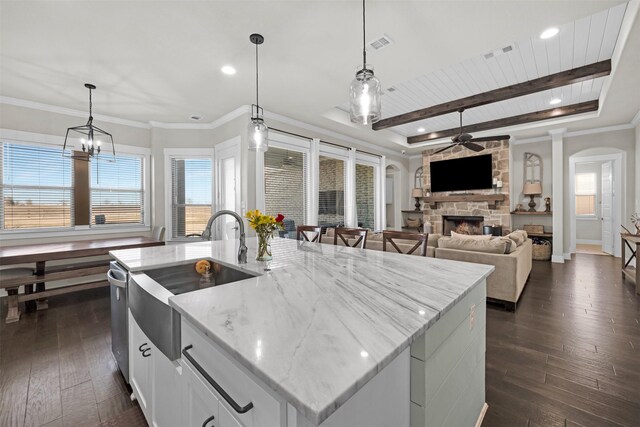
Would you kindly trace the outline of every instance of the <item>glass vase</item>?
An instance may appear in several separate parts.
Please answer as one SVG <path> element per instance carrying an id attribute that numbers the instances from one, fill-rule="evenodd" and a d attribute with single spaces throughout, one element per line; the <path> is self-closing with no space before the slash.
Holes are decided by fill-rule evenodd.
<path id="1" fill-rule="evenodd" d="M 256 261 L 268 261 L 272 260 L 271 246 L 270 245 L 272 236 L 272 232 L 257 232 L 258 239 L 258 243 Z"/>

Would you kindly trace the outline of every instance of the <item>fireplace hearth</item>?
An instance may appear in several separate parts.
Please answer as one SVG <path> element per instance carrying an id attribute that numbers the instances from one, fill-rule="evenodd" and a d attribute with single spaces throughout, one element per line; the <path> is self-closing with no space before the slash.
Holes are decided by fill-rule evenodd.
<path id="1" fill-rule="evenodd" d="M 474 235 L 478 235 L 482 234 L 484 222 L 484 216 L 460 216 L 442 215 L 443 227 L 443 235 L 450 236 L 452 231 L 461 234 Z"/>

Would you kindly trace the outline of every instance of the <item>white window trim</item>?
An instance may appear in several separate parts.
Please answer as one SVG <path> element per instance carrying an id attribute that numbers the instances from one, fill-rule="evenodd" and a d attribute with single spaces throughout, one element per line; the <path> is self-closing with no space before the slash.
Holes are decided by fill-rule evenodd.
<path id="1" fill-rule="evenodd" d="M 374 167 L 374 231 L 380 231 L 384 229 L 386 209 L 385 210 L 384 199 L 385 178 L 386 172 L 384 166 L 386 162 L 385 156 L 376 156 L 356 151 L 355 163 L 358 164 Z M 356 217 L 355 225 L 358 225 L 357 213 L 357 209 L 354 209 Z M 355 193 L 354 195 L 354 204 L 355 202 Z"/>
<path id="2" fill-rule="evenodd" d="M 191 241 L 194 239 L 186 238 L 173 238 L 172 207 L 172 188 L 171 161 L 174 159 L 183 159 L 206 158 L 211 159 L 212 171 L 212 181 L 214 176 L 214 148 L 207 149 L 185 148 L 164 148 L 164 180 L 165 184 L 164 197 L 165 221 L 166 232 L 165 235 L 167 241 L 179 242 L 182 241 Z M 215 192 L 214 185 L 212 185 L 211 203 L 211 214 L 213 214 L 215 203 Z"/>
<path id="3" fill-rule="evenodd" d="M 346 148 L 336 147 L 331 145 L 319 143 L 319 155 L 317 160 L 318 168 L 318 181 L 317 190 L 314 196 L 317 201 L 319 198 L 319 157 L 321 156 L 344 161 L 345 164 L 344 169 L 344 221 L 345 227 L 353 227 L 357 225 L 355 214 L 355 149 L 351 148 Z"/>
<path id="4" fill-rule="evenodd" d="M 5 239 L 29 239 L 76 236 L 125 233 L 130 232 L 146 232 L 150 230 L 150 153 L 150 148 L 118 144 L 115 144 L 116 155 L 120 152 L 130 154 L 139 154 L 143 156 L 144 180 L 144 190 L 145 206 L 149 206 L 145 211 L 145 225 L 130 225 L 124 224 L 105 227 L 75 226 L 68 228 L 55 227 L 51 228 L 8 230 L 0 230 L 0 235 Z M 21 144 L 25 144 L 50 148 L 53 146 L 61 149 L 64 145 L 64 137 L 53 135 L 13 130 L 0 128 L 0 141 Z M 68 141 L 74 149 L 81 146 L 80 138 L 69 138 Z"/>

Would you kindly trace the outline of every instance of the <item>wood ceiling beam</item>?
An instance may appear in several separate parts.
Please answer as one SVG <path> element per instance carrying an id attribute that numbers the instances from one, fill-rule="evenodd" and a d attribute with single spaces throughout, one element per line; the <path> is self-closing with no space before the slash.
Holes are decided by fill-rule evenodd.
<path id="1" fill-rule="evenodd" d="M 503 118 L 490 121 L 467 125 L 462 128 L 465 133 L 470 133 L 500 128 L 539 121 L 595 111 L 599 109 L 599 100 L 594 100 L 562 107 L 553 108 L 541 111 Z M 453 136 L 459 133 L 459 127 L 412 136 L 407 138 L 408 144 L 414 144 Z"/>
<path id="2" fill-rule="evenodd" d="M 466 109 L 506 100 L 579 82 L 609 75 L 611 71 L 611 60 L 602 61 L 547 76 L 478 94 L 433 106 L 380 120 L 371 127 L 375 130 L 380 130 L 458 111 L 460 109 Z"/>

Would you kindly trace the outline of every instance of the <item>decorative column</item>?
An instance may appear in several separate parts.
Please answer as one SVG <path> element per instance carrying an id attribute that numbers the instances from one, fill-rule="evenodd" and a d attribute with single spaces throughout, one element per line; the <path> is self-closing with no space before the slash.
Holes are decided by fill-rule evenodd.
<path id="1" fill-rule="evenodd" d="M 562 128 L 549 131 L 552 139 L 552 207 L 553 241 L 552 262 L 560 263 L 564 263 L 564 187 L 564 168 L 563 139 L 566 129 Z"/>

